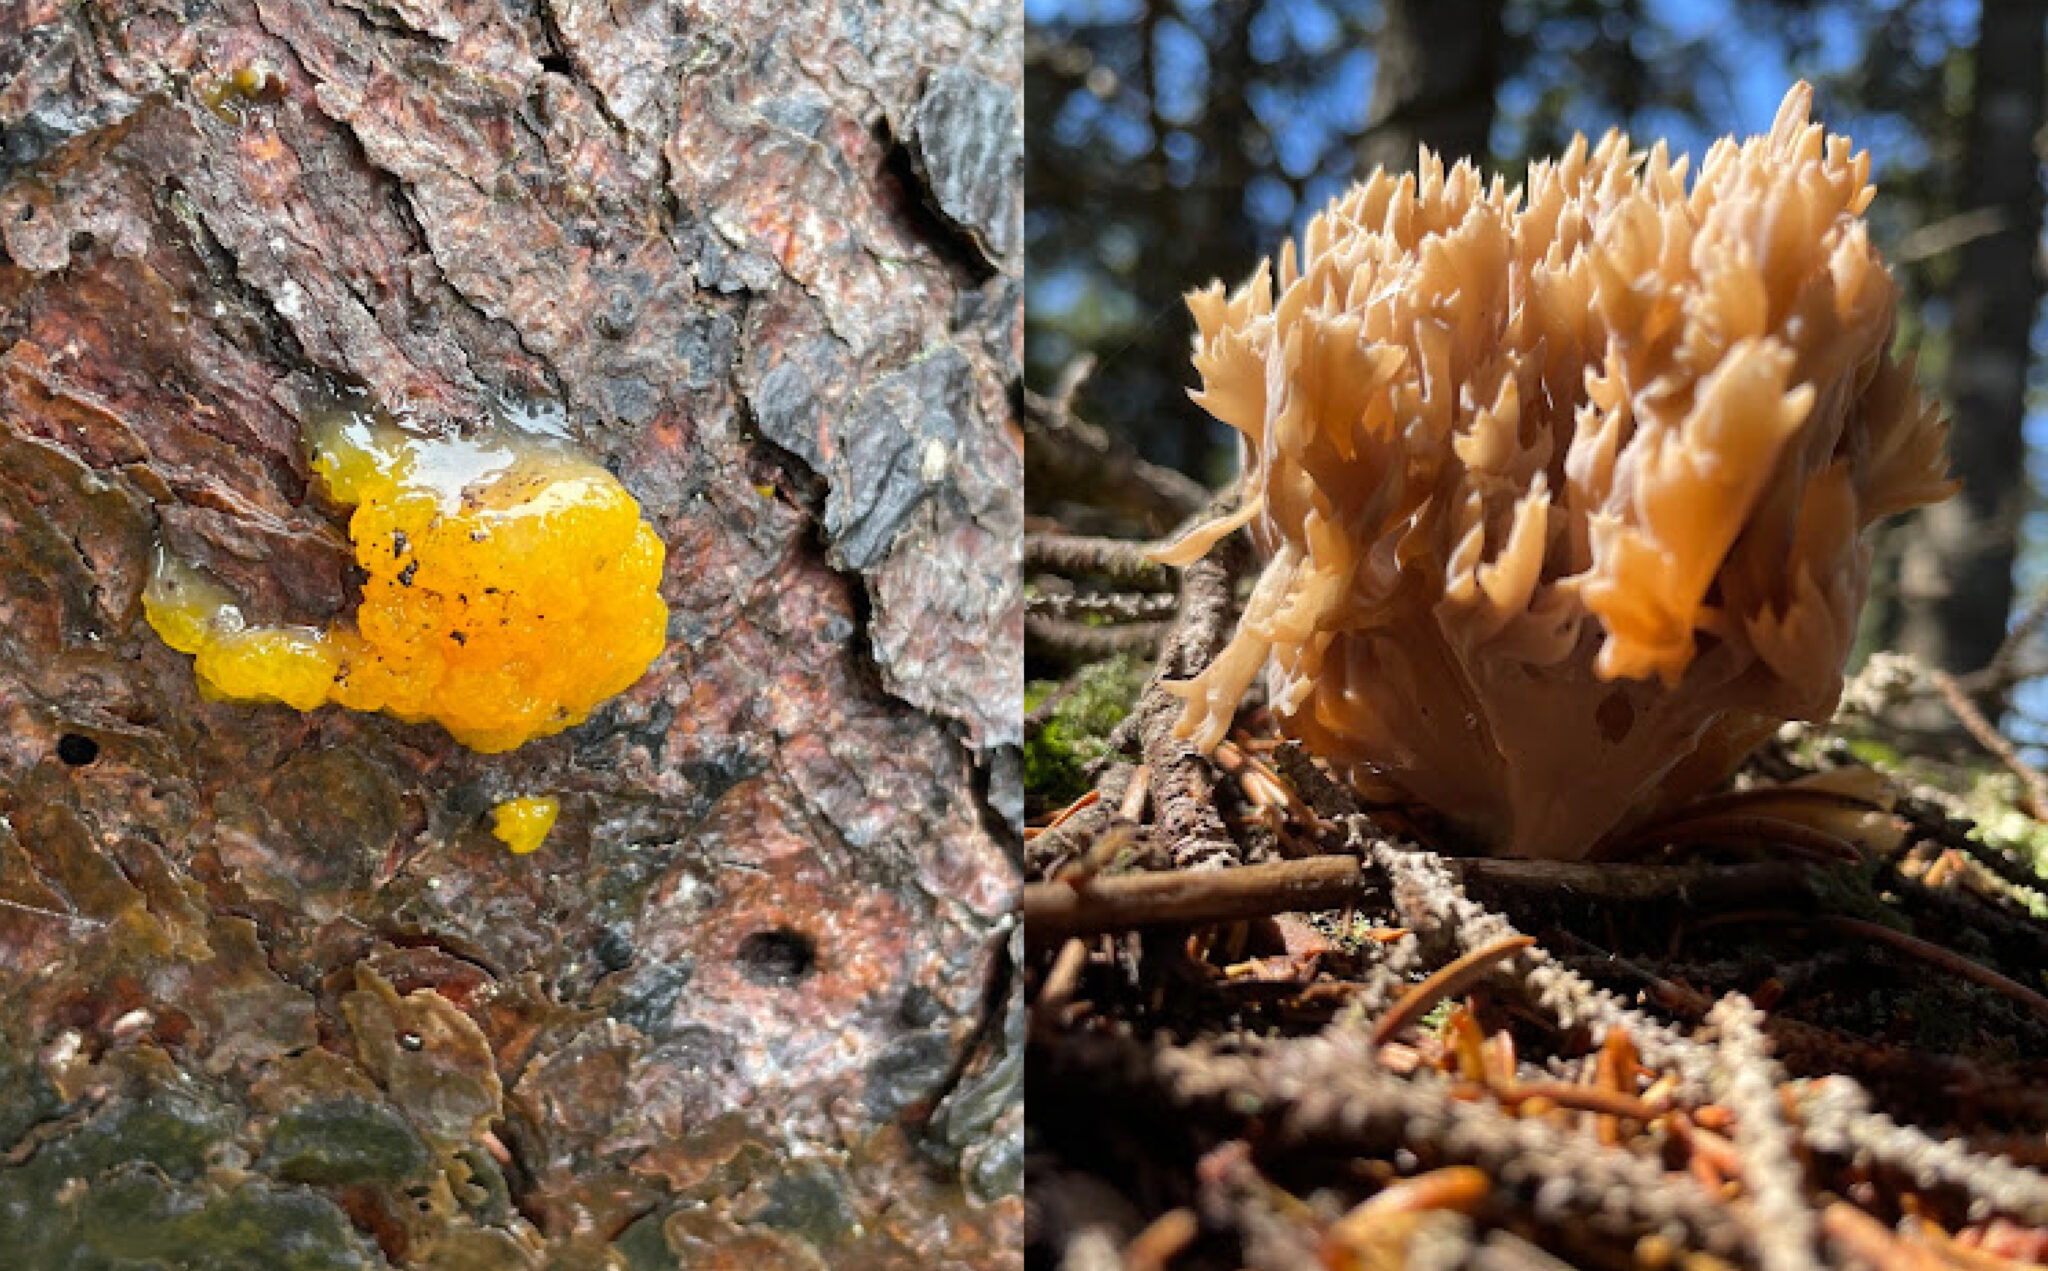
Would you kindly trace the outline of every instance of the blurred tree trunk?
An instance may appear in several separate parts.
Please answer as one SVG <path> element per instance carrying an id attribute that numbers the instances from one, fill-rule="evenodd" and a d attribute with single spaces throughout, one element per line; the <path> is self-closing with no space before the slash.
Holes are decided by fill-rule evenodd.
<path id="1" fill-rule="evenodd" d="M 1468 158 L 1485 161 L 1502 70 L 1504 0 L 1383 0 L 1381 30 L 1375 44 L 1375 63 L 1367 129 L 1359 148 L 1363 166 L 1405 170 L 1415 165 L 1418 145 L 1426 145 L 1449 160 Z"/>
<path id="2" fill-rule="evenodd" d="M 2000 212 L 2002 228 L 1961 247 L 1958 276 L 1950 292 L 1952 350 L 1944 395 L 1954 421 L 1952 437 L 1953 470 L 1965 483 L 1958 497 L 1923 514 L 1903 550 L 1897 647 L 1935 667 L 1964 672 L 1986 665 L 2003 639 L 2013 597 L 2012 571 L 2026 490 L 2022 428 L 2030 357 L 2030 334 L 2042 289 L 2036 265 L 2042 213 L 2037 139 L 2044 122 L 2044 26 L 2048 26 L 2048 4 L 2040 0 L 1989 0 L 1983 5 L 1960 205 Z"/>
<path id="3" fill-rule="evenodd" d="M 1013 439 L 1021 266 L 1017 13 L 1001 0 L 728 6 L 474 0 L 64 0 L 0 6 L 0 1244 L 5 1267 L 637 1268 L 1021 1266 L 1021 1092 L 1001 1013 L 1020 786 L 1020 457 Z M 436 727 L 372 715 L 202 700 L 190 664 L 145 626 L 138 598 L 158 549 L 207 567 L 263 622 L 346 623 L 353 606 L 347 520 L 310 481 L 302 422 L 343 386 L 433 432 L 512 415 L 562 434 L 618 474 L 666 545 L 669 645 L 638 683 L 571 730 L 496 756 L 468 752 Z M 489 833 L 493 803 L 558 793 L 563 816 L 538 853 L 513 857 Z"/>

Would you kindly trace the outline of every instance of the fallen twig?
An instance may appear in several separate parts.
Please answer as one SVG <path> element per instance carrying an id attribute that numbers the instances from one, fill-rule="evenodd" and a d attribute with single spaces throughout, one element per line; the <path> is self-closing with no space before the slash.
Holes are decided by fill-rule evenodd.
<path id="1" fill-rule="evenodd" d="M 1047 944 L 1068 936 L 1168 925 L 1188 925 L 1330 909 L 1365 903 L 1379 888 L 1360 872 L 1357 856 L 1331 855 L 1215 870 L 1179 870 L 1097 877 L 1079 889 L 1065 881 L 1026 885 L 1023 906 L 1028 937 L 1035 944 Z M 1754 905 L 1760 899 L 1810 904 L 1817 894 L 1811 868 L 1796 862 L 1768 862 L 1721 866 L 1658 866 L 1484 858 L 1443 859 L 1443 868 L 1465 885 L 1499 889 L 1560 890 L 1590 900 L 1623 904 L 1665 899 L 1703 910 L 1730 904 Z"/>
<path id="2" fill-rule="evenodd" d="M 1208 871 L 1182 870 L 1098 877 L 1078 887 L 1062 882 L 1027 884 L 1023 901 L 1027 938 L 1033 945 L 1054 942 L 1070 936 L 1166 925 L 1195 925 L 1239 920 L 1284 912 L 1334 909 L 1361 902 L 1374 891 L 1354 856 L 1327 856 Z"/>
<path id="3" fill-rule="evenodd" d="M 1049 655 L 1082 662 L 1094 661 L 1128 652 L 1148 653 L 1156 647 L 1167 627 L 1164 622 L 1138 622 L 1099 626 L 1028 614 L 1025 619 L 1025 631 L 1035 657 Z"/>
<path id="4" fill-rule="evenodd" d="M 1927 678 L 1959 721 L 1974 739 L 2020 779 L 2024 787 L 2027 813 L 2037 820 L 2048 820 L 2048 779 L 2021 758 L 2013 747 L 1989 722 L 1951 675 L 1937 668 L 1925 671 Z"/>
<path id="5" fill-rule="evenodd" d="M 1396 1034 L 1423 1016 L 1439 1002 L 1460 993 L 1483 978 L 1499 964 L 1535 944 L 1533 936 L 1512 935 L 1465 953 L 1417 984 L 1388 1010 L 1374 1026 L 1371 1039 L 1375 1047 L 1393 1039 Z"/>
<path id="6" fill-rule="evenodd" d="M 1050 533 L 1026 534 L 1023 549 L 1023 566 L 1026 571 L 1045 570 L 1066 575 L 1091 575 L 1151 591 L 1172 591 L 1176 585 L 1173 571 L 1147 557 L 1148 544 L 1121 539 Z"/>
<path id="7" fill-rule="evenodd" d="M 1135 743 L 1150 770 L 1155 818 L 1180 867 L 1212 867 L 1237 861 L 1242 853 L 1216 809 L 1214 767 L 1174 730 L 1183 704 L 1163 687 L 1166 681 L 1191 676 L 1221 649 L 1233 621 L 1236 582 L 1251 563 L 1241 544 L 1231 540 L 1182 570 L 1181 611 L 1160 646 L 1159 663 L 1133 711 L 1111 736 L 1112 748 L 1125 749 Z"/>

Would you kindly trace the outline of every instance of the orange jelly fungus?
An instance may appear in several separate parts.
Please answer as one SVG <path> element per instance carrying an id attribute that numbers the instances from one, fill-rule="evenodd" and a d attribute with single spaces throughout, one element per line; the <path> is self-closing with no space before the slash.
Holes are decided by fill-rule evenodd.
<path id="1" fill-rule="evenodd" d="M 194 568 L 161 555 L 144 597 L 146 619 L 171 648 L 194 654 L 199 689 L 212 700 L 277 701 L 306 712 L 327 703 L 440 726 L 477 752 L 498 753 L 582 722 L 597 704 L 633 685 L 664 647 L 668 611 L 658 595 L 664 545 L 640 517 L 638 504 L 609 472 L 549 441 L 518 436 L 430 439 L 358 412 L 336 411 L 310 426 L 314 469 L 334 502 L 355 508 L 348 523 L 356 561 L 366 576 L 354 623 L 327 627 L 249 626 L 229 595 Z"/>

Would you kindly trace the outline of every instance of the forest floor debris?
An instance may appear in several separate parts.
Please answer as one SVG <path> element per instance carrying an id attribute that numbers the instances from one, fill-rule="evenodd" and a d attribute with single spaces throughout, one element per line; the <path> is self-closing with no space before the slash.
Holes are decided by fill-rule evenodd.
<path id="1" fill-rule="evenodd" d="M 2037 823 L 1995 825 L 1980 788 L 1991 763 L 1942 768 L 1896 758 L 1874 718 L 1887 695 L 1932 693 L 1968 706 L 1972 734 L 1989 729 L 1967 695 L 1983 677 L 1938 677 L 1877 658 L 1832 726 L 1789 728 L 1718 794 L 1637 836 L 1622 861 L 1560 863 L 1463 857 L 1425 808 L 1362 805 L 1250 705 L 1212 758 L 1172 736 L 1179 703 L 1158 684 L 1196 671 L 1227 637 L 1249 556 L 1229 545 L 1185 570 L 1170 622 L 1130 539 L 1078 537 L 1043 521 L 1025 556 L 1038 605 L 1094 632 L 1113 662 L 1035 646 L 1029 752 L 1087 713 L 1085 782 L 1034 786 L 1025 901 L 1029 999 L 1028 1266 L 1150 1268 L 1475 1266 L 2007 1268 L 2048 1258 L 2047 911 Z M 1987 746 L 2013 816 L 2037 807 L 2041 777 L 2011 745 Z M 1157 651 L 1142 688 L 1131 649 Z"/>

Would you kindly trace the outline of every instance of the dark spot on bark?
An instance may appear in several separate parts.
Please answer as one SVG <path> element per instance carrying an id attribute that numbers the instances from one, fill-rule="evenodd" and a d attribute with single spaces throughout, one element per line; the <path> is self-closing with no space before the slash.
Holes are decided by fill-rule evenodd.
<path id="1" fill-rule="evenodd" d="M 393 541 L 393 553 L 394 559 L 404 554 L 409 548 L 409 538 L 404 530 L 394 530 L 392 535 Z"/>
<path id="2" fill-rule="evenodd" d="M 852 366 L 842 343 L 830 337 L 819 337 L 796 345 L 782 354 L 782 359 L 764 373 L 749 393 L 749 403 L 763 437 L 801 460 L 811 471 L 824 474 L 827 466 L 824 436 L 834 409 L 830 387 L 852 378 Z"/>
<path id="3" fill-rule="evenodd" d="M 846 1173 L 819 1162 L 807 1162 L 796 1165 L 768 1185 L 765 1204 L 753 1221 L 770 1228 L 795 1233 L 814 1246 L 831 1246 L 847 1239 L 859 1226 L 859 1216 L 852 1202 Z"/>
<path id="4" fill-rule="evenodd" d="M 78 767 L 89 765 L 99 757 L 100 745 L 92 738 L 78 733 L 64 733 L 57 743 L 57 753 L 60 760 L 69 766 Z"/>
<path id="5" fill-rule="evenodd" d="M 455 641 L 458 645 L 466 646 L 467 640 L 466 633 L 459 631 L 454 631 L 450 633 L 450 638 Z"/>
<path id="6" fill-rule="evenodd" d="M 623 990 L 608 1010 L 612 1017 L 651 1037 L 660 1038 L 668 1035 L 680 996 L 694 977 L 695 960 L 687 955 L 658 961 L 644 962 L 631 974 Z"/>
<path id="7" fill-rule="evenodd" d="M 397 579 L 403 586 L 411 587 L 417 572 L 418 564 L 416 560 L 408 563 L 397 575 Z"/>
<path id="8" fill-rule="evenodd" d="M 816 944 L 810 937 L 791 928 L 783 927 L 753 932 L 741 941 L 736 955 L 742 975 L 756 984 L 788 986 L 796 983 L 811 973 L 816 965 Z"/>
<path id="9" fill-rule="evenodd" d="M 542 55 L 538 60 L 543 70 L 566 77 L 573 77 L 573 68 L 569 58 L 561 53 L 548 53 Z"/>
<path id="10" fill-rule="evenodd" d="M 620 926 L 610 926 L 602 930 L 593 947 L 593 955 L 599 964 L 608 972 L 620 971 L 632 963 L 635 952 L 627 931 Z"/>
<path id="11" fill-rule="evenodd" d="M 943 1016 L 943 1007 L 930 990 L 920 985 L 912 985 L 905 993 L 899 1007 L 899 1017 L 905 1025 L 914 1028 L 925 1028 L 936 1024 Z"/>
<path id="12" fill-rule="evenodd" d="M 928 1029 L 900 1036 L 888 1043 L 868 1068 L 864 1102 L 871 1116 L 880 1121 L 892 1121 L 906 1114 L 928 1114 L 951 1072 L 954 1060 L 953 1043 L 942 1029 Z"/>

